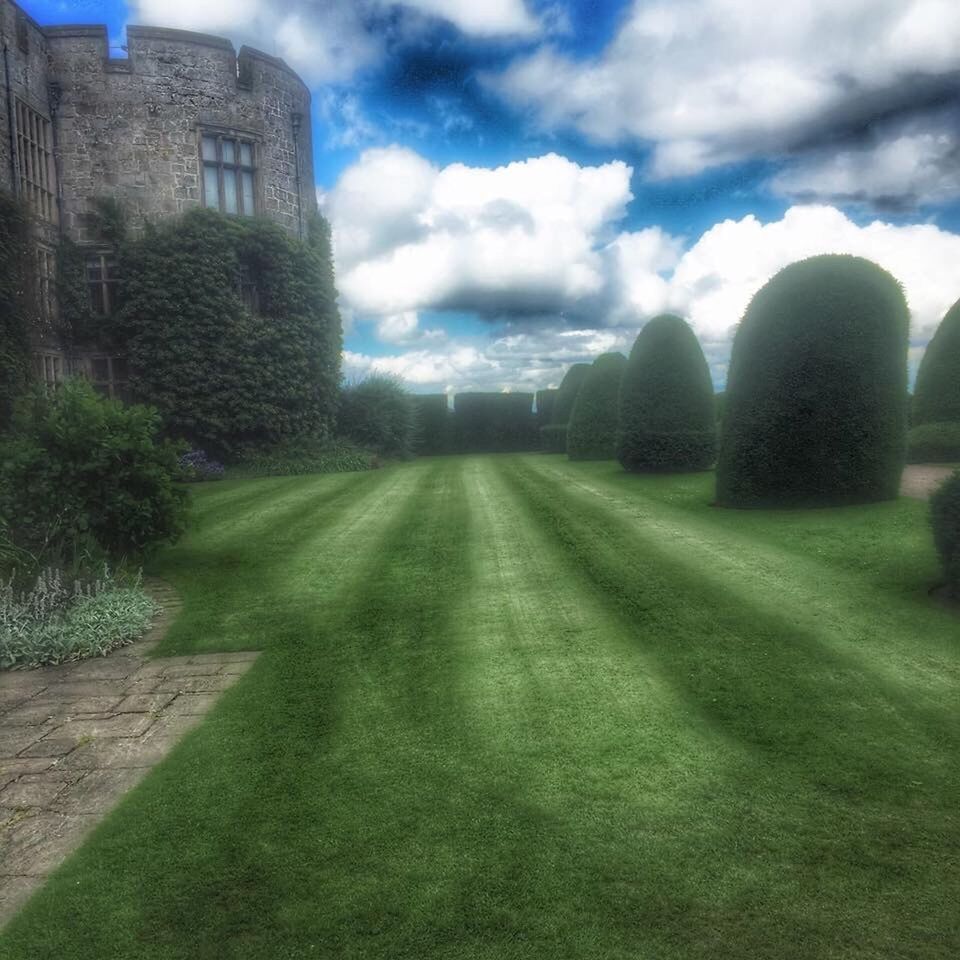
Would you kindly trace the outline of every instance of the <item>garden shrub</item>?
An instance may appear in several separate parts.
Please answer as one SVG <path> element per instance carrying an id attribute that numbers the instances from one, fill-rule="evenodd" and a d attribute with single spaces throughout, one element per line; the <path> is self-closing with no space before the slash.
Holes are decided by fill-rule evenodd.
<path id="1" fill-rule="evenodd" d="M 650 320 L 637 336 L 626 365 L 620 385 L 617 457 L 627 471 L 674 471 L 707 469 L 715 460 L 717 439 L 713 386 L 705 358 L 695 334 L 686 322 L 678 316 L 662 315 Z"/>
<path id="2" fill-rule="evenodd" d="M 552 418 L 549 424 L 540 428 L 541 448 L 547 453 L 567 453 L 567 427 L 573 407 L 580 389 L 590 369 L 590 364 L 578 363 L 572 365 L 566 372 L 557 391 L 552 410 Z"/>
<path id="3" fill-rule="evenodd" d="M 8 427 L 16 399 L 27 390 L 31 377 L 31 352 L 30 329 L 36 314 L 36 305 L 34 285 L 34 264 L 31 257 L 33 249 L 29 215 L 21 204 L 5 195 L 0 194 L 0 433 Z"/>
<path id="4" fill-rule="evenodd" d="M 849 255 L 824 255 L 797 262 L 783 269 L 758 292 L 747 309 L 733 342 L 717 476 L 717 502 L 736 507 L 835 505 L 897 498 L 905 451 L 908 308 L 901 287 L 891 275 L 872 262 Z"/>
<path id="5" fill-rule="evenodd" d="M 339 439 L 321 442 L 300 439 L 285 442 L 265 451 L 249 451 L 241 457 L 238 463 L 227 468 L 226 474 L 229 479 L 350 472 L 368 470 L 377 465 L 376 455 L 359 448 L 350 441 Z"/>
<path id="6" fill-rule="evenodd" d="M 960 300 L 947 312 L 926 349 L 918 370 L 912 407 L 912 425 L 949 422 L 960 423 Z"/>
<path id="7" fill-rule="evenodd" d="M 454 416 L 457 449 L 461 452 L 511 452 L 536 449 L 536 433 L 535 420 L 532 408 L 534 396 L 530 393 L 465 392 L 456 394 L 454 402 Z"/>
<path id="8" fill-rule="evenodd" d="M 147 632 L 158 606 L 143 590 L 138 576 L 131 582 L 125 583 L 106 570 L 92 582 L 66 581 L 61 571 L 49 568 L 41 570 L 29 587 L 22 590 L 17 589 L 12 578 L 0 582 L 0 669 L 35 667 L 106 654 L 118 647 L 132 642 Z"/>
<path id="9" fill-rule="evenodd" d="M 180 471 L 178 479 L 184 482 L 197 482 L 222 479 L 224 472 L 224 465 L 216 460 L 209 458 L 204 450 L 190 450 L 179 457 L 178 464 Z"/>
<path id="10" fill-rule="evenodd" d="M 621 380 L 626 364 L 626 359 L 620 352 L 601 354 L 591 365 L 576 398 L 567 429 L 567 452 L 570 460 L 597 460 L 612 459 L 616 458 L 618 422 L 618 398 Z"/>
<path id="11" fill-rule="evenodd" d="M 139 555 L 157 543 L 176 540 L 184 529 L 188 496 L 175 482 L 179 475 L 177 447 L 159 439 L 160 419 L 155 409 L 102 398 L 84 381 L 68 381 L 52 396 L 38 388 L 20 401 L 15 412 L 12 431 L 0 444 L 0 510 L 15 544 L 42 561 L 66 567 L 80 550 L 96 547 L 113 556 Z"/>
<path id="12" fill-rule="evenodd" d="M 913 427 L 908 433 L 908 463 L 945 463 L 960 462 L 960 422 L 947 422 L 945 423 L 926 423 Z"/>
<path id="13" fill-rule="evenodd" d="M 181 217 L 150 226 L 143 238 L 120 247 L 120 274 L 124 279 L 122 304 L 112 322 L 112 334 L 128 353 L 133 397 L 157 406 L 170 433 L 220 458 L 234 456 L 242 447 L 266 448 L 290 437 L 307 436 L 323 439 L 331 433 L 338 395 L 342 339 L 331 265 L 328 232 L 323 222 L 312 223 L 308 242 L 299 242 L 271 221 L 227 216 L 198 208 Z"/>
<path id="14" fill-rule="evenodd" d="M 337 429 L 339 435 L 384 457 L 408 458 L 412 456 L 416 434 L 416 413 L 413 399 L 398 378 L 383 374 L 372 374 L 363 380 L 346 386 L 341 392 Z"/>
<path id="15" fill-rule="evenodd" d="M 446 394 L 422 394 L 413 396 L 413 400 L 416 419 L 416 438 L 414 446 L 414 453 L 425 455 L 449 453 L 452 445 L 452 419 Z"/>
<path id="16" fill-rule="evenodd" d="M 935 544 L 942 563 L 950 594 L 956 598 L 960 598 L 960 471 L 957 471 L 942 484 L 931 497 L 931 520 Z"/>

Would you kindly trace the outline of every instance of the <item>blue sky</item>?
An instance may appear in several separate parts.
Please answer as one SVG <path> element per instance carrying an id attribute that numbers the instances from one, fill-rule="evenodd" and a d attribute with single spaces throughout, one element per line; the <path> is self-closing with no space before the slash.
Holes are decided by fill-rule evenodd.
<path id="1" fill-rule="evenodd" d="M 318 195 L 334 228 L 338 276 L 346 328 L 345 369 L 353 377 L 375 368 L 403 375 L 415 390 L 535 388 L 558 382 L 565 365 L 608 349 L 626 350 L 647 318 L 667 310 L 687 315 L 704 345 L 718 387 L 724 382 L 731 332 L 750 297 L 780 266 L 819 252 L 850 252 L 876 259 L 903 282 L 913 314 L 913 366 L 941 315 L 960 295 L 960 5 L 953 0 L 810 0 L 770 15 L 766 0 L 405 0 L 203 0 L 26 0 L 25 6 L 41 23 L 104 22 L 119 43 L 127 21 L 218 33 L 286 58 L 314 90 L 314 152 Z"/>

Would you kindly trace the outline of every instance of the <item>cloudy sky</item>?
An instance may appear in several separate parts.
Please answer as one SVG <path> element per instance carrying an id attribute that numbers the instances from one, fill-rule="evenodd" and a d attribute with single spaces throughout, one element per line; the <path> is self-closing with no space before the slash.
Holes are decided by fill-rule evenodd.
<path id="1" fill-rule="evenodd" d="M 725 381 L 731 333 L 751 296 L 780 266 L 821 252 L 849 252 L 877 260 L 903 283 L 912 311 L 912 367 L 946 309 L 960 297 L 960 3 L 955 0 L 812 0 L 771 6 L 765 0 L 257 0 L 25 0 L 25 7 L 42 23 L 105 22 L 119 47 L 125 23 L 166 25 L 221 34 L 285 58 L 314 90 L 314 137 L 318 197 L 334 228 L 338 282 L 346 330 L 345 371 L 354 378 L 374 368 L 402 375 L 414 390 L 536 388 L 557 384 L 565 366 L 614 348 L 626 351 L 645 320 L 665 310 L 686 315 L 701 338 L 719 389 Z"/>

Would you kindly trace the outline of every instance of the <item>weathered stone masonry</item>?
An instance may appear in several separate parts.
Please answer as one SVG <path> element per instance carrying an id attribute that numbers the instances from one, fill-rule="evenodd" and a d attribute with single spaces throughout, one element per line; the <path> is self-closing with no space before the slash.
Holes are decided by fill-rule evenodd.
<path id="1" fill-rule="evenodd" d="M 34 202 L 41 290 L 52 291 L 51 257 L 64 236 L 90 249 L 92 274 L 105 268 L 90 217 L 95 199 L 109 197 L 120 201 L 135 232 L 147 221 L 178 214 L 196 204 L 218 205 L 209 185 L 216 183 L 216 171 L 211 166 L 204 190 L 203 136 L 210 152 L 219 141 L 218 159 L 237 163 L 221 171 L 221 202 L 246 173 L 240 210 L 269 218 L 297 237 L 316 208 L 313 180 L 309 89 L 283 61 L 245 46 L 236 54 L 229 40 L 178 30 L 130 26 L 127 32 L 127 58 L 110 58 L 106 26 L 39 26 L 11 0 L 0 0 L 0 35 L 3 51 L 0 104 L 0 188 Z M 40 334 L 37 346 L 41 370 L 49 381 L 71 370 L 91 373 L 96 348 L 71 356 L 65 347 Z M 43 209 L 44 188 L 35 184 L 46 176 L 54 201 L 50 212 Z M 51 291 L 45 310 L 57 309 Z"/>

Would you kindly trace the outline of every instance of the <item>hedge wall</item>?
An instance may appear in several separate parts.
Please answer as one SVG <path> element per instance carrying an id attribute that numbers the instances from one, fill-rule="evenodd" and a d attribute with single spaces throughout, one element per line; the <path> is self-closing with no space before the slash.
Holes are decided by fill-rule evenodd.
<path id="1" fill-rule="evenodd" d="M 553 422 L 553 413 L 558 391 L 557 389 L 549 388 L 541 390 L 536 392 L 536 418 L 538 429 L 546 426 Z"/>
<path id="2" fill-rule="evenodd" d="M 912 463 L 960 463 L 960 422 L 946 422 L 944 423 L 925 423 L 911 428 L 908 433 L 908 445 L 907 462 Z"/>
<path id="3" fill-rule="evenodd" d="M 33 282 L 32 241 L 29 218 L 22 205 L 7 196 L 0 194 L 0 433 L 8 427 L 16 399 L 26 391 L 31 379 L 31 351 L 30 330 L 36 311 Z"/>
<path id="4" fill-rule="evenodd" d="M 535 420 L 532 409 L 534 395 L 530 393 L 500 393 L 466 392 L 455 395 L 454 416 L 457 449 L 461 452 L 509 452 L 535 449 L 536 444 Z"/>
<path id="5" fill-rule="evenodd" d="M 336 408 L 342 339 L 333 278 L 328 228 L 319 218 L 311 224 L 309 241 L 300 243 L 269 221 L 230 217 L 199 208 L 180 218 L 151 227 L 142 239 L 124 246 L 120 256 L 125 298 L 112 326 L 117 338 L 128 346 L 133 396 L 159 408 L 169 432 L 224 458 L 244 449 L 262 449 L 297 435 L 322 439 L 330 434 Z"/>
<path id="6" fill-rule="evenodd" d="M 712 382 L 705 358 L 695 334 L 682 318 L 671 315 L 661 315 L 650 320 L 636 337 L 620 384 L 617 458 L 627 471 L 703 470 L 710 466 L 716 457 L 717 434 L 715 405 Z"/>
<path id="7" fill-rule="evenodd" d="M 414 449 L 415 453 L 423 455 L 441 454 L 450 452 L 452 444 L 452 419 L 446 394 L 426 394 L 412 396 L 417 424 L 416 438 Z"/>
<path id="8" fill-rule="evenodd" d="M 949 422 L 960 423 L 960 300 L 949 309 L 927 347 L 918 370 L 912 407 L 912 425 Z"/>
<path id="9" fill-rule="evenodd" d="M 618 424 L 618 398 L 621 380 L 627 361 L 621 353 L 607 353 L 598 357 L 590 367 L 575 401 L 567 430 L 567 452 L 570 460 L 593 460 L 614 459 L 616 455 Z"/>
<path id="10" fill-rule="evenodd" d="M 749 305 L 733 343 L 717 475 L 717 502 L 726 506 L 827 505 L 895 499 L 905 454 L 908 310 L 901 287 L 891 275 L 870 261 L 847 255 L 823 255 L 789 265 L 764 286 Z"/>
<path id="11" fill-rule="evenodd" d="M 949 591 L 953 597 L 960 599 L 960 471 L 956 471 L 931 497 L 931 520 L 935 544 L 941 560 Z"/>
<path id="12" fill-rule="evenodd" d="M 578 363 L 572 365 L 566 372 L 557 391 L 553 404 L 551 421 L 540 429 L 541 448 L 549 453 L 567 453 L 567 427 L 574 404 L 581 387 L 590 369 L 590 364 Z"/>

